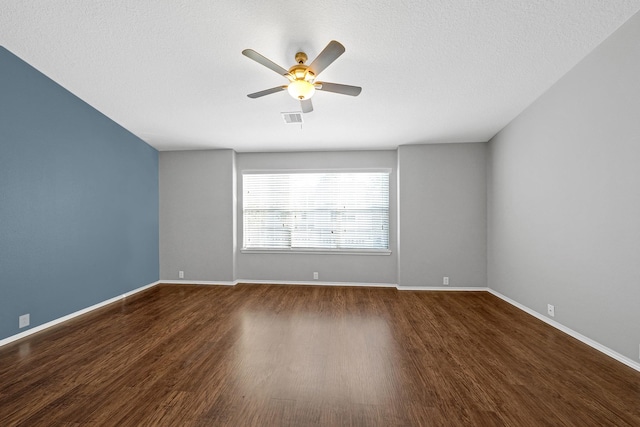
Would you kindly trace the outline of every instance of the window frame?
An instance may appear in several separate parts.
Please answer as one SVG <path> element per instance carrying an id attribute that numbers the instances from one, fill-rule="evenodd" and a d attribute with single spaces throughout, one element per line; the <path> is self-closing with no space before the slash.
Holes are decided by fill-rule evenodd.
<path id="1" fill-rule="evenodd" d="M 257 254 L 263 253 L 276 254 L 307 254 L 346 255 L 363 255 L 384 256 L 391 255 L 391 241 L 392 207 L 391 194 L 392 176 L 393 172 L 392 168 L 379 167 L 375 168 L 334 168 L 312 169 L 248 169 L 239 171 L 239 219 L 238 229 L 241 234 L 239 243 L 241 253 L 250 254 L 254 253 Z M 388 235 L 388 248 L 375 249 L 353 248 L 249 248 L 244 247 L 245 242 L 244 223 L 244 175 L 269 174 L 310 174 L 312 173 L 383 173 L 389 175 L 388 182 L 388 227 L 387 231 Z"/>

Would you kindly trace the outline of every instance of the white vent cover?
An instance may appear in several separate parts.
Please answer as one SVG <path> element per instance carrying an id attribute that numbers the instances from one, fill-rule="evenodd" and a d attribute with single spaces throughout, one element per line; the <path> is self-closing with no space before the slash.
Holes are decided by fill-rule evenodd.
<path id="1" fill-rule="evenodd" d="M 299 124 L 303 123 L 303 119 L 302 112 L 283 112 L 282 115 L 283 119 L 286 124 Z"/>

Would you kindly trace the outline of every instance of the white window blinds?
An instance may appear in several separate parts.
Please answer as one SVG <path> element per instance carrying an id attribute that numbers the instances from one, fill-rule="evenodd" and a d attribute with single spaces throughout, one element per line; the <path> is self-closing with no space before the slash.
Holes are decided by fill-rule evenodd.
<path id="1" fill-rule="evenodd" d="M 389 172 L 378 172 L 248 173 L 243 173 L 243 248 L 248 249 L 258 249 L 389 250 Z"/>

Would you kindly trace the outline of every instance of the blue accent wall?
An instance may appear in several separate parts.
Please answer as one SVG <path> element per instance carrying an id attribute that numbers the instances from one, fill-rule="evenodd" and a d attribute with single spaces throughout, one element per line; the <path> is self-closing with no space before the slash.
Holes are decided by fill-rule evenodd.
<path id="1" fill-rule="evenodd" d="M 37 326 L 156 281 L 159 277 L 158 182 L 158 152 L 138 138 L 0 46 L 0 340 L 28 329 L 18 329 L 18 316 L 30 312 L 31 327 Z"/>

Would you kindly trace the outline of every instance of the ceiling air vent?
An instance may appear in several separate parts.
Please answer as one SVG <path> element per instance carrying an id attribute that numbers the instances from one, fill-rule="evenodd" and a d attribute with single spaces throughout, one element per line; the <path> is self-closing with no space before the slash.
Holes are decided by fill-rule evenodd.
<path id="1" fill-rule="evenodd" d="M 282 115 L 283 119 L 286 124 L 299 124 L 303 123 L 303 119 L 302 112 L 283 112 Z"/>

